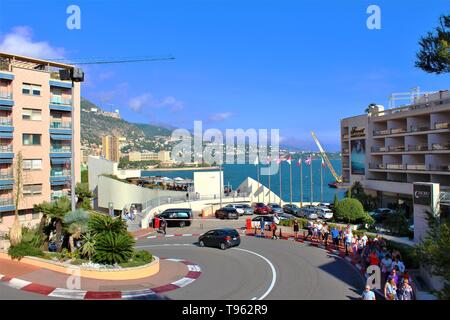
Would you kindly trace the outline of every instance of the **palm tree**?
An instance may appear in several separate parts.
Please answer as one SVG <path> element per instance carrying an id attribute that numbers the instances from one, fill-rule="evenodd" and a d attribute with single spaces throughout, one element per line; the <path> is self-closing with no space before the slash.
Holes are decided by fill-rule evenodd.
<path id="1" fill-rule="evenodd" d="M 87 230 L 87 222 L 89 218 L 89 214 L 82 209 L 78 209 L 67 213 L 63 219 L 64 224 L 67 225 L 67 230 L 70 235 L 69 241 L 70 251 L 73 252 L 75 251 L 74 240 L 80 239 L 82 234 L 84 234 Z"/>
<path id="2" fill-rule="evenodd" d="M 44 230 L 46 223 L 47 219 L 51 212 L 53 204 L 49 202 L 45 201 L 43 203 L 37 204 L 33 206 L 33 210 L 38 213 L 41 213 L 42 215 L 38 230 L 38 232 L 42 234 Z"/>
<path id="3" fill-rule="evenodd" d="M 67 212 L 71 211 L 71 200 L 66 197 L 60 197 L 57 201 L 53 203 L 51 211 L 49 214 L 49 216 L 54 224 L 55 222 L 56 235 L 56 239 L 57 251 L 60 252 L 62 245 L 62 238 L 63 220 Z"/>
<path id="4" fill-rule="evenodd" d="M 20 200 L 22 199 L 23 177 L 23 170 L 22 172 L 23 164 L 23 159 L 21 151 L 18 152 L 16 165 L 15 186 L 15 218 L 9 234 L 10 242 L 11 246 L 16 246 L 21 242 L 22 238 L 22 228 L 19 219 L 19 215 L 18 211 L 19 211 Z"/>

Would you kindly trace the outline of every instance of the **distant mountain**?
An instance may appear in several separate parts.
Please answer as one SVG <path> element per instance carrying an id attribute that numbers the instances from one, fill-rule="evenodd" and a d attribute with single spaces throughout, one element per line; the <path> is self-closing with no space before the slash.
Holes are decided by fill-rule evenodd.
<path id="1" fill-rule="evenodd" d="M 151 141 L 155 140 L 154 136 L 170 136 L 171 132 L 169 129 L 154 125 L 147 124 L 131 123 L 126 120 L 112 117 L 104 113 L 102 109 L 90 101 L 84 98 L 81 98 L 81 141 L 82 145 L 100 145 L 102 136 L 107 135 L 113 135 L 126 137 L 127 141 L 132 142 L 147 140 Z"/>

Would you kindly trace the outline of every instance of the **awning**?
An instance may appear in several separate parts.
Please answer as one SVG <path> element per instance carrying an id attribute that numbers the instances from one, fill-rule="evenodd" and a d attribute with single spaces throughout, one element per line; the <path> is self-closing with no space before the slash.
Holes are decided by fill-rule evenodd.
<path id="1" fill-rule="evenodd" d="M 66 185 L 70 183 L 69 180 L 64 180 L 66 181 L 57 180 L 59 181 L 52 181 L 49 183 L 53 186 L 62 186 Z"/>
<path id="2" fill-rule="evenodd" d="M 13 133 L 11 132 L 0 132 L 0 138 L 4 138 L 11 139 L 13 138 Z"/>
<path id="3" fill-rule="evenodd" d="M 60 87 L 65 88 L 72 88 L 72 84 L 69 82 L 56 81 L 50 80 L 49 82 L 50 86 Z"/>
<path id="4" fill-rule="evenodd" d="M 65 165 L 63 164 L 69 163 L 70 165 L 71 159 L 69 158 L 51 158 L 51 164 L 61 164 Z"/>
<path id="5" fill-rule="evenodd" d="M 12 106 L 10 106 L 0 105 L 0 110 L 7 111 L 12 111 Z"/>
<path id="6" fill-rule="evenodd" d="M 0 79 L 12 80 L 14 79 L 14 75 L 12 74 L 0 72 Z"/>
<path id="7" fill-rule="evenodd" d="M 0 159 L 0 164 L 12 164 L 12 159 Z"/>
<path id="8" fill-rule="evenodd" d="M 0 190 L 9 190 L 13 189 L 13 184 L 7 184 L 3 185 L 0 185 Z"/>
<path id="9" fill-rule="evenodd" d="M 70 135 L 64 135 L 52 134 L 50 135 L 52 140 L 71 140 L 72 138 L 72 136 Z"/>

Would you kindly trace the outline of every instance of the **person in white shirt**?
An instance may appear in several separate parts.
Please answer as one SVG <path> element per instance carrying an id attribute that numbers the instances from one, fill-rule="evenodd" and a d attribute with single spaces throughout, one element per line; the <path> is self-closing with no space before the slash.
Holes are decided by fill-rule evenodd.
<path id="1" fill-rule="evenodd" d="M 386 276 L 384 277 L 387 278 L 387 276 L 390 272 L 391 271 L 392 259 L 391 259 L 389 254 L 387 254 L 381 261 L 381 269 L 382 273 Z"/>
<path id="2" fill-rule="evenodd" d="M 367 245 L 368 239 L 367 235 L 365 233 L 361 238 L 361 239 L 363 243 L 363 247 L 365 247 Z"/>

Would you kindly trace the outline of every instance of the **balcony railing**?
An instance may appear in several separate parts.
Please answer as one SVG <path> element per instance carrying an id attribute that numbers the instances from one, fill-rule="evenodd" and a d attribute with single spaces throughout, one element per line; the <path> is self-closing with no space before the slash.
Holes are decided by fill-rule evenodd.
<path id="1" fill-rule="evenodd" d="M 428 151 L 429 149 L 427 144 L 418 144 L 416 145 L 408 145 L 406 149 L 406 151 Z"/>
<path id="2" fill-rule="evenodd" d="M 13 149 L 12 145 L 0 145 L 0 151 L 1 153 L 8 152 L 12 152 L 13 150 Z"/>
<path id="3" fill-rule="evenodd" d="M 438 130 L 450 129 L 450 124 L 447 122 L 442 122 L 438 123 L 435 123 L 433 128 L 425 125 L 423 126 L 411 126 L 409 130 L 405 128 L 388 129 L 384 130 L 374 130 L 373 132 L 373 136 L 382 136 L 394 134 L 410 133 L 421 132 L 425 132 L 429 131 Z"/>
<path id="4" fill-rule="evenodd" d="M 12 118 L 10 117 L 0 117 L 0 126 L 12 126 Z"/>
<path id="5" fill-rule="evenodd" d="M 55 191 L 51 193 L 51 200 L 53 201 L 65 196 L 69 196 L 69 192 L 67 191 Z"/>
<path id="6" fill-rule="evenodd" d="M 63 177 L 70 176 L 70 170 L 62 169 L 64 170 L 51 169 L 50 175 L 52 176 L 50 177 Z"/>
<path id="7" fill-rule="evenodd" d="M 2 180 L 13 179 L 14 175 L 13 177 L 13 171 L 11 170 L 12 171 L 8 171 L 0 172 L 0 180 Z"/>
<path id="8" fill-rule="evenodd" d="M 349 153 L 349 149 L 347 148 L 348 149 L 343 149 L 342 152 L 344 154 L 348 154 Z"/>
<path id="9" fill-rule="evenodd" d="M 344 136 L 343 134 L 342 139 L 345 140 L 349 139 L 349 135 L 347 134 L 345 135 Z"/>
<path id="10" fill-rule="evenodd" d="M 71 122 L 57 121 L 53 121 L 51 122 L 50 123 L 50 128 L 55 129 L 71 129 Z"/>
<path id="11" fill-rule="evenodd" d="M 445 144 L 437 143 L 433 143 L 432 146 L 432 150 L 450 150 L 450 143 Z"/>
<path id="12" fill-rule="evenodd" d="M 71 147 L 69 146 L 65 146 L 53 147 L 53 145 L 50 149 L 51 152 L 56 153 L 70 153 L 71 151 Z"/>
<path id="13" fill-rule="evenodd" d="M 14 205 L 13 198 L 0 198 L 0 206 L 5 206 Z"/>
<path id="14" fill-rule="evenodd" d="M 389 170 L 393 170 L 416 171 L 443 171 L 450 172 L 450 165 L 434 165 L 428 164 L 430 165 L 422 164 L 378 164 L 370 163 L 369 166 L 370 169 Z"/>
<path id="15" fill-rule="evenodd" d="M 12 92 L 8 92 L 0 91 L 0 99 L 5 99 L 12 100 Z"/>
<path id="16" fill-rule="evenodd" d="M 71 105 L 72 103 L 72 99 L 70 98 L 64 98 L 60 96 L 53 96 L 50 98 L 50 102 L 51 104 L 62 105 Z"/>
<path id="17" fill-rule="evenodd" d="M 384 116 L 401 112 L 408 112 L 410 111 L 423 109 L 444 104 L 450 103 L 450 101 L 447 97 L 443 99 L 438 99 L 424 102 L 412 105 L 401 107 L 391 109 L 387 109 L 382 111 L 376 112 L 372 112 L 371 116 Z"/>

